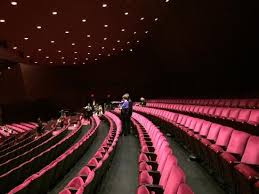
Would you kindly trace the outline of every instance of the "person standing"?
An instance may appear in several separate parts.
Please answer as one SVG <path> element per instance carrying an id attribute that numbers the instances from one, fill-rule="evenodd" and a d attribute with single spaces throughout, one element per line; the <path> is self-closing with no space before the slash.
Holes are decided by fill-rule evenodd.
<path id="1" fill-rule="evenodd" d="M 122 126 L 123 129 L 122 132 L 123 135 L 126 136 L 130 133 L 130 117 L 131 117 L 130 113 L 128 97 L 130 97 L 126 94 L 125 93 L 122 97 L 122 101 L 120 105 L 121 112 Z"/>

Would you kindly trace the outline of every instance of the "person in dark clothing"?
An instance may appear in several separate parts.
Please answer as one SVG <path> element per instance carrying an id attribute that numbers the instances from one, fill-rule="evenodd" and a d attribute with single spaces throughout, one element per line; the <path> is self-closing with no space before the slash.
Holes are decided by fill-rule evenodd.
<path id="1" fill-rule="evenodd" d="M 119 106 L 120 106 L 121 112 L 122 128 L 122 133 L 125 137 L 126 136 L 129 134 L 129 127 L 128 123 L 129 125 L 128 119 L 129 121 L 129 105 L 128 100 L 126 95 L 123 95 L 122 100 Z"/>
<path id="2" fill-rule="evenodd" d="M 38 126 L 36 130 L 37 135 L 39 135 L 43 133 L 43 131 L 44 127 L 42 122 L 40 118 L 38 118 L 37 121 Z"/>

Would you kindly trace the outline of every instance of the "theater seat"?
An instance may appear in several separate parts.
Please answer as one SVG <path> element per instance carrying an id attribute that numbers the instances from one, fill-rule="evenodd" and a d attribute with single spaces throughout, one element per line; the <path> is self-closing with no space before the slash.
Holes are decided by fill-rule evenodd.
<path id="1" fill-rule="evenodd" d="M 181 185 L 179 186 L 176 194 L 194 194 L 190 187 L 186 184 L 185 183 L 181 183 L 183 184 L 179 184 Z"/>
<path id="2" fill-rule="evenodd" d="M 259 168 L 258 170 L 259 162 L 259 137 L 257 136 L 250 136 L 249 140 L 248 141 L 243 155 L 241 161 L 241 163 L 236 165 L 234 168 L 234 175 L 236 186 L 237 189 L 239 193 L 252 193 L 253 191 L 253 185 L 258 179 L 259 181 Z"/>

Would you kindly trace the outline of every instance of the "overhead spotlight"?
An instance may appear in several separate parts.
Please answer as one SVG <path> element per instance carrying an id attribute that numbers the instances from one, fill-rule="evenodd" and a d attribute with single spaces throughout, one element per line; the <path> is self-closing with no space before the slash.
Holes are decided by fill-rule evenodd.
<path id="1" fill-rule="evenodd" d="M 138 43 L 139 43 L 139 40 L 135 41 Z"/>
<path id="2" fill-rule="evenodd" d="M 52 62 L 51 60 L 50 64 L 54 63 Z"/>
<path id="3" fill-rule="evenodd" d="M 16 6 L 18 3 L 15 1 L 11 1 L 11 5 Z"/>
<path id="4" fill-rule="evenodd" d="M 132 50 L 134 49 L 130 49 L 130 52 L 134 51 Z"/>
<path id="5" fill-rule="evenodd" d="M 120 50 L 123 51 L 123 49 Z"/>
<path id="6" fill-rule="evenodd" d="M 76 62 L 72 63 L 75 64 L 76 64 Z"/>
<path id="7" fill-rule="evenodd" d="M 140 19 L 141 21 L 144 20 L 144 17 L 141 17 Z"/>
<path id="8" fill-rule="evenodd" d="M 107 7 L 107 4 L 102 4 L 103 9 L 104 8 Z"/>
<path id="9" fill-rule="evenodd" d="M 61 57 L 61 59 L 64 59 L 66 57 Z"/>
<path id="10" fill-rule="evenodd" d="M 64 64 L 67 62 L 64 62 L 66 61 L 62 62 Z"/>
<path id="11" fill-rule="evenodd" d="M 9 65 L 7 69 L 10 70 L 11 68 Z"/>
<path id="12" fill-rule="evenodd" d="M 109 26 L 106 24 L 103 26 L 106 28 Z"/>
<path id="13" fill-rule="evenodd" d="M 12 48 L 15 50 L 18 48 L 15 46 Z"/>
<path id="14" fill-rule="evenodd" d="M 117 40 L 118 43 L 120 43 L 120 40 Z"/>
<path id="15" fill-rule="evenodd" d="M 60 53 L 63 51 L 59 50 L 57 51 Z"/>
<path id="16" fill-rule="evenodd" d="M 87 58 L 85 58 L 85 60 L 90 60 Z"/>
<path id="17" fill-rule="evenodd" d="M 134 31 L 133 35 L 134 33 L 134 35 L 138 33 L 135 31 Z"/>
<path id="18" fill-rule="evenodd" d="M 0 19 L 0 23 L 5 23 L 5 19 Z"/>
<path id="19" fill-rule="evenodd" d="M 37 26 L 37 29 L 41 29 L 42 27 L 41 26 Z"/>
<path id="20" fill-rule="evenodd" d="M 82 19 L 82 22 L 86 22 L 86 19 Z"/>
<path id="21" fill-rule="evenodd" d="M 88 45 L 88 48 L 91 48 L 91 45 Z"/>
<path id="22" fill-rule="evenodd" d="M 165 2 L 169 2 L 171 0 L 165 0 Z"/>
<path id="23" fill-rule="evenodd" d="M 101 56 L 101 53 L 97 54 L 100 56 Z"/>
<path id="24" fill-rule="evenodd" d="M 101 49 L 104 49 L 106 47 L 101 47 Z"/>
<path id="25" fill-rule="evenodd" d="M 145 31 L 146 34 L 150 32 L 149 31 Z"/>
<path id="26" fill-rule="evenodd" d="M 155 18 L 155 21 L 158 21 L 158 18 Z"/>
<path id="27" fill-rule="evenodd" d="M 121 29 L 122 32 L 126 31 L 124 30 L 126 29 Z"/>
<path id="28" fill-rule="evenodd" d="M 41 52 L 43 50 L 39 48 L 38 51 Z"/>
<path id="29" fill-rule="evenodd" d="M 76 51 L 73 53 L 77 54 L 79 52 Z"/>
<path id="30" fill-rule="evenodd" d="M 46 56 L 47 60 L 49 57 L 50 56 Z"/>
<path id="31" fill-rule="evenodd" d="M 26 37 L 23 39 L 27 40 L 30 38 Z"/>
<path id="32" fill-rule="evenodd" d="M 52 15 L 57 15 L 58 14 L 55 10 L 54 12 L 53 10 Z"/>
<path id="33" fill-rule="evenodd" d="M 115 51 L 117 49 L 114 48 L 111 50 Z"/>
<path id="34" fill-rule="evenodd" d="M 51 42 L 52 44 L 56 42 L 52 40 Z"/>
<path id="35" fill-rule="evenodd" d="M 69 34 L 69 31 L 65 31 L 65 34 Z"/>
<path id="36" fill-rule="evenodd" d="M 28 56 L 27 54 L 26 58 L 30 58 L 29 54 Z"/>
<path id="37" fill-rule="evenodd" d="M 128 44 L 130 44 L 129 40 L 127 43 Z"/>
<path id="38" fill-rule="evenodd" d="M 37 64 L 39 62 L 36 61 L 33 63 Z"/>
<path id="39" fill-rule="evenodd" d="M 130 13 L 126 12 L 125 11 L 124 15 L 128 15 Z"/>
<path id="40" fill-rule="evenodd" d="M 74 59 L 76 60 L 79 59 L 75 57 Z"/>
<path id="41" fill-rule="evenodd" d="M 89 55 L 92 54 L 88 52 L 87 54 Z"/>
<path id="42" fill-rule="evenodd" d="M 74 44 L 76 43 L 72 43 L 72 46 L 76 45 Z"/>
<path id="43" fill-rule="evenodd" d="M 93 60 L 97 61 L 99 59 L 96 58 Z"/>
<path id="44" fill-rule="evenodd" d="M 85 62 L 82 63 L 85 64 Z"/>
<path id="45" fill-rule="evenodd" d="M 108 54 L 107 57 L 108 55 L 108 57 L 112 55 Z"/>
<path id="46" fill-rule="evenodd" d="M 106 36 L 104 39 L 105 40 L 107 40 Z"/>
<path id="47" fill-rule="evenodd" d="M 89 34 L 88 33 L 87 38 L 90 38 L 92 36 Z"/>

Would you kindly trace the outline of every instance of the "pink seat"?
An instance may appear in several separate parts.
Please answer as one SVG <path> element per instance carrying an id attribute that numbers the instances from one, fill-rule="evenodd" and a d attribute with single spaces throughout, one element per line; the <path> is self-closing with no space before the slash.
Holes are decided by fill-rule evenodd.
<path id="1" fill-rule="evenodd" d="M 256 110 L 251 110 L 250 116 L 247 122 L 249 124 L 253 125 L 254 126 L 258 126 L 259 122 L 259 109 L 254 109 Z"/>
<path id="2" fill-rule="evenodd" d="M 183 184 L 179 184 L 181 185 L 179 186 L 176 194 L 194 194 L 190 187 L 186 184 L 185 183 L 181 183 Z"/>
<path id="3" fill-rule="evenodd" d="M 243 123 L 247 122 L 249 119 L 251 111 L 251 109 L 241 109 L 237 118 L 236 121 Z"/>

